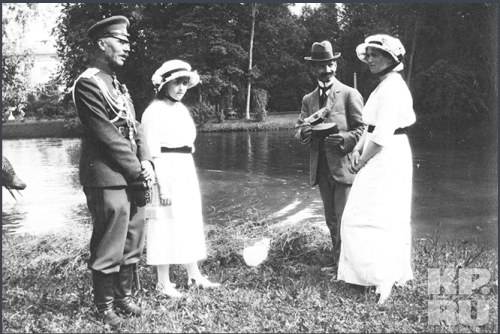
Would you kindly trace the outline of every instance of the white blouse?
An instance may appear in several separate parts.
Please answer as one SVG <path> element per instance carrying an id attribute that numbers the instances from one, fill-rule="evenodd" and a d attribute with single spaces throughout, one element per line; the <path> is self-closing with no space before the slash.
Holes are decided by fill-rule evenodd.
<path id="1" fill-rule="evenodd" d="M 374 142 L 382 146 L 386 145 L 388 141 L 392 138 L 394 131 L 399 128 L 403 128 L 413 124 L 416 120 L 415 114 L 413 108 L 413 102 L 411 94 L 405 82 L 399 73 L 395 72 L 391 72 L 377 87 L 371 94 L 363 110 L 363 120 L 365 124 L 375 126 L 371 139 Z"/>
<path id="2" fill-rule="evenodd" d="M 175 148 L 179 147 L 188 146 L 193 147 L 194 153 L 194 142 L 196 138 L 196 127 L 187 108 L 182 103 L 178 102 L 170 107 L 165 101 L 155 100 L 146 109 L 142 117 L 142 122 L 147 142 L 153 157 L 160 157 L 161 153 L 161 147 Z"/>

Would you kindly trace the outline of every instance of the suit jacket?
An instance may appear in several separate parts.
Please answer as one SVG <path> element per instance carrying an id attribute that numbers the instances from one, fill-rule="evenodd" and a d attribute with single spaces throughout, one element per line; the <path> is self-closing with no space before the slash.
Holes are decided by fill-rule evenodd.
<path id="1" fill-rule="evenodd" d="M 127 127 L 127 121 L 122 119 L 112 122 L 116 117 L 115 112 L 111 109 L 95 79 L 87 76 L 82 76 L 75 82 L 73 95 L 77 110 L 84 129 L 84 135 L 82 142 L 80 165 L 80 181 L 82 186 L 95 187 L 125 186 L 138 178 L 142 170 L 141 161 L 146 160 L 153 161 L 140 123 L 135 120 L 135 110 L 131 101 L 126 101 L 129 105 L 137 131 L 134 135 L 137 146 L 136 151 L 129 139 L 124 137 L 117 127 Z M 117 94 L 113 85 L 113 80 L 111 75 L 100 70 L 96 75 L 103 80 L 111 95 L 116 98 Z"/>
<path id="2" fill-rule="evenodd" d="M 336 146 L 326 142 L 324 143 L 327 160 L 330 171 L 335 180 L 341 183 L 348 184 L 352 184 L 356 175 L 347 170 L 350 163 L 350 153 L 357 143 L 363 132 L 365 126 L 362 120 L 363 99 L 360 93 L 355 89 L 343 84 L 335 78 L 327 99 L 325 106 L 330 111 L 324 123 L 335 122 L 338 126 L 340 133 L 344 139 L 344 143 L 340 146 Z M 312 187 L 317 184 L 317 171 L 320 141 L 317 137 L 310 135 L 302 138 L 299 126 L 304 123 L 304 119 L 311 115 L 320 109 L 319 100 L 319 88 L 316 88 L 314 91 L 304 96 L 302 102 L 302 107 L 300 115 L 296 123 L 296 137 L 304 144 L 310 144 L 310 181 Z"/>

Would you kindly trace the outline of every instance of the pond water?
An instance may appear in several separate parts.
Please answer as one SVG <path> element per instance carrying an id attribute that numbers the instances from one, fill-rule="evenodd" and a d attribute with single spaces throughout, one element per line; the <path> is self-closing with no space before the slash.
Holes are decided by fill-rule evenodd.
<path id="1" fill-rule="evenodd" d="M 205 224 L 226 223 L 233 219 L 249 216 L 261 218 L 271 218 L 278 222 L 312 222 L 320 224 L 324 221 L 322 204 L 318 189 L 309 187 L 309 148 L 297 142 L 293 137 L 293 130 L 281 131 L 216 133 L 198 133 L 194 156 L 201 187 Z M 421 138 L 410 135 L 414 164 L 412 227 L 415 237 L 425 237 L 434 234 L 438 228 L 441 238 L 455 238 L 482 242 L 489 245 L 497 245 L 498 233 L 497 150 L 470 146 L 444 150 L 436 148 Z M 2 221 L 4 229 L 11 233 L 45 233 L 73 225 L 90 223 L 90 219 L 84 195 L 78 179 L 78 165 L 80 154 L 81 139 L 25 139 L 21 140 L 3 140 L 3 153 L 11 162 L 18 176 L 28 184 L 21 197 L 16 191 L 17 202 L 2 187 Z"/>

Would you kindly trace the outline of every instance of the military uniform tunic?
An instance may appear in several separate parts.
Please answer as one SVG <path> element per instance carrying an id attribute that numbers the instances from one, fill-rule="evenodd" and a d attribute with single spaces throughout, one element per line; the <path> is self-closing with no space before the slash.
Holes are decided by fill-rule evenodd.
<path id="1" fill-rule="evenodd" d="M 127 185 L 137 179 L 141 172 L 141 160 L 152 160 L 140 123 L 135 120 L 135 111 L 131 100 L 124 86 L 120 85 L 113 74 L 97 68 L 91 68 L 84 72 L 75 82 L 73 89 L 73 98 L 84 129 L 82 144 L 79 176 L 87 198 L 87 203 L 92 216 L 93 230 L 90 247 L 91 254 L 89 262 L 89 269 L 110 273 L 120 271 L 120 265 L 126 265 L 138 262 L 144 246 L 144 207 L 138 207 L 133 200 L 133 192 L 127 188 Z"/>

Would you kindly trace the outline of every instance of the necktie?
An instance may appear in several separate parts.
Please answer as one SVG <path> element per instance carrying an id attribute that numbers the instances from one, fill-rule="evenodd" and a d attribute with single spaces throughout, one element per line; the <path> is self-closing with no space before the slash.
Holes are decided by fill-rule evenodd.
<path id="1" fill-rule="evenodd" d="M 320 90 L 320 108 L 324 107 L 327 99 L 327 91 L 331 88 L 332 84 L 328 85 L 330 86 L 324 86 L 326 87 L 319 86 Z"/>

